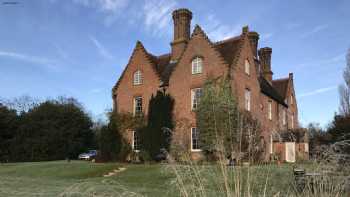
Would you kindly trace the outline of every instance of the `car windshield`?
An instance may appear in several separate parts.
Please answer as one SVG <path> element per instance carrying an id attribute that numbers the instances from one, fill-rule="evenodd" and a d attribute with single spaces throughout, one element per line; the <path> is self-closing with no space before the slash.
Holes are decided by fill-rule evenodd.
<path id="1" fill-rule="evenodd" d="M 87 153 L 94 154 L 96 153 L 96 150 L 91 150 Z"/>

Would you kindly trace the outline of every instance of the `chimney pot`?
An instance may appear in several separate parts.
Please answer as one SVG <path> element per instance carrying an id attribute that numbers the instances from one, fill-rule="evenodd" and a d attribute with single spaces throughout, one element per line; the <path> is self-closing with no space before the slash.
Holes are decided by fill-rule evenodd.
<path id="1" fill-rule="evenodd" d="M 272 77 L 273 73 L 271 69 L 271 59 L 272 49 L 268 47 L 264 47 L 266 48 L 261 48 L 258 53 L 259 53 L 259 56 L 260 64 L 262 68 L 262 74 L 266 80 L 267 79 L 271 84 L 272 80 Z"/>
<path id="2" fill-rule="evenodd" d="M 179 58 L 183 51 L 190 37 L 190 30 L 191 26 L 192 12 L 189 10 L 185 8 L 181 8 L 174 11 L 173 10 L 172 16 L 174 24 L 174 39 L 172 43 L 171 42 L 172 50 L 172 60 L 176 60 Z"/>
<path id="3" fill-rule="evenodd" d="M 250 42 L 254 57 L 258 58 L 257 57 L 257 50 L 258 46 L 259 34 L 256 32 L 249 32 L 248 35 Z"/>
<path id="4" fill-rule="evenodd" d="M 244 26 L 242 29 L 242 34 L 245 34 L 249 32 L 249 27 L 248 26 Z"/>

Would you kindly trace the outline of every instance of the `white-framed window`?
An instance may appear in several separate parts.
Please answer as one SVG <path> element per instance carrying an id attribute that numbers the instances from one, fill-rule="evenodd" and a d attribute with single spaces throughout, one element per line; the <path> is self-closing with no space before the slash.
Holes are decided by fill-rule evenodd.
<path id="1" fill-rule="evenodd" d="M 201 151 L 199 144 L 199 132 L 197 128 L 196 127 L 192 127 L 191 130 L 191 151 Z"/>
<path id="2" fill-rule="evenodd" d="M 198 74 L 202 73 L 203 62 L 202 58 L 198 57 L 197 57 L 193 59 L 192 62 L 192 74 Z"/>
<path id="3" fill-rule="evenodd" d="M 132 133 L 133 134 L 132 139 L 132 148 L 134 152 L 139 152 L 140 148 L 140 139 L 137 131 L 133 130 Z"/>
<path id="4" fill-rule="evenodd" d="M 248 60 L 246 58 L 245 63 L 244 69 L 246 74 L 249 75 L 250 75 L 250 64 Z"/>
<path id="5" fill-rule="evenodd" d="M 245 92 L 245 109 L 248 111 L 252 110 L 251 109 L 251 91 L 248 89 L 246 89 Z"/>
<path id="6" fill-rule="evenodd" d="M 134 72 L 133 79 L 133 84 L 136 85 L 140 85 L 143 83 L 143 79 L 142 72 L 140 70 L 136 70 L 138 71 Z"/>
<path id="7" fill-rule="evenodd" d="M 305 152 L 309 152 L 309 144 L 308 143 L 304 143 L 304 146 Z"/>
<path id="8" fill-rule="evenodd" d="M 273 154 L 273 136 L 271 133 L 270 138 L 270 154 Z"/>
<path id="9" fill-rule="evenodd" d="M 141 114 L 142 112 L 142 97 L 140 96 L 136 96 L 138 97 L 134 97 L 134 115 Z"/>
<path id="10" fill-rule="evenodd" d="M 283 125 L 286 125 L 287 114 L 286 113 L 286 109 L 283 109 L 282 114 L 282 121 Z"/>
<path id="11" fill-rule="evenodd" d="M 196 110 L 198 107 L 198 105 L 200 101 L 200 99 L 202 95 L 202 88 L 194 88 L 196 89 L 191 89 L 191 108 L 192 110 Z"/>
<path id="12" fill-rule="evenodd" d="M 268 119 L 271 120 L 272 120 L 272 101 L 268 101 Z"/>

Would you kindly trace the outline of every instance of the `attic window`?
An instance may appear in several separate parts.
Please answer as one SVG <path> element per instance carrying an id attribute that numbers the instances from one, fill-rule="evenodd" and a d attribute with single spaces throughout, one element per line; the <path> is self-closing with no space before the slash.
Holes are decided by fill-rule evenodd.
<path id="1" fill-rule="evenodd" d="M 248 75 L 250 75 L 250 64 L 248 60 L 245 60 L 245 68 L 244 66 L 245 70 L 245 73 Z"/>
<path id="2" fill-rule="evenodd" d="M 192 62 L 192 74 L 198 74 L 202 73 L 202 67 L 203 63 L 202 58 L 198 57 L 197 57 L 193 59 Z"/>
<path id="3" fill-rule="evenodd" d="M 142 72 L 140 70 L 136 70 L 138 71 L 134 72 L 133 79 L 133 84 L 136 85 L 141 85 L 143 82 Z"/>

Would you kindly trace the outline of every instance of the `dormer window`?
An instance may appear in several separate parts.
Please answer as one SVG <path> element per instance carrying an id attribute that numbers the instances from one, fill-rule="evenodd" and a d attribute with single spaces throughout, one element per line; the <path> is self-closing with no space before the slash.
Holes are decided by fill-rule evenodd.
<path id="1" fill-rule="evenodd" d="M 202 73 L 203 62 L 202 59 L 203 58 L 197 57 L 193 59 L 192 62 L 192 74 L 198 74 Z"/>
<path id="2" fill-rule="evenodd" d="M 248 60 L 245 60 L 245 64 L 244 69 L 246 74 L 249 75 L 250 75 L 250 64 Z"/>
<path id="3" fill-rule="evenodd" d="M 143 79 L 142 72 L 140 70 L 136 70 L 138 71 L 134 72 L 133 79 L 133 84 L 136 85 L 140 85 L 143 83 Z"/>

